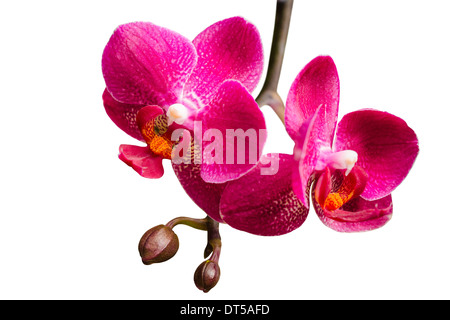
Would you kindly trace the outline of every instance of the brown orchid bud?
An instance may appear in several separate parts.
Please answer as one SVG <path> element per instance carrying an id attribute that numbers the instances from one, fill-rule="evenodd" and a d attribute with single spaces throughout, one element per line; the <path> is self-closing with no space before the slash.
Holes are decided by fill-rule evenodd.
<path id="1" fill-rule="evenodd" d="M 179 247 L 179 241 L 177 236 L 172 229 L 164 225 L 159 225 L 150 229 L 142 236 L 138 247 L 140 255 L 144 264 L 149 265 L 153 263 L 158 263 L 166 261 L 173 257 L 176 253 Z"/>
<path id="2" fill-rule="evenodd" d="M 195 284 L 199 290 L 201 290 L 206 293 L 214 287 L 218 283 L 220 276 L 220 269 L 218 263 L 210 260 L 206 260 L 198 266 L 194 274 L 194 280 Z"/>

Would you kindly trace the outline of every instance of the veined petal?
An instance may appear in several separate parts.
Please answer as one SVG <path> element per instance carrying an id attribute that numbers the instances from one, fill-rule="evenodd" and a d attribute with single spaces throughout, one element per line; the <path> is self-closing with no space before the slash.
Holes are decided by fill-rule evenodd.
<path id="1" fill-rule="evenodd" d="M 326 109 L 321 104 L 314 114 L 309 120 L 305 121 L 300 129 L 295 141 L 294 157 L 297 162 L 296 168 L 293 172 L 293 189 L 295 193 L 304 206 L 309 207 L 308 194 L 309 190 L 308 186 L 311 177 L 315 170 L 316 164 L 320 157 L 321 149 L 328 146 L 329 147 L 328 142 L 322 140 L 325 127 L 323 125 L 324 118 L 326 113 Z"/>
<path id="2" fill-rule="evenodd" d="M 208 183 L 203 180 L 200 175 L 200 165 L 192 163 L 188 164 L 183 163 L 179 164 L 172 163 L 172 166 L 177 177 L 181 185 L 192 200 L 213 219 L 219 222 L 223 222 L 223 221 L 219 213 L 219 205 L 222 193 L 226 185 L 227 184 L 218 184 Z"/>
<path id="3" fill-rule="evenodd" d="M 325 113 L 326 117 L 323 123 L 324 127 L 324 139 L 331 144 L 333 138 L 337 120 L 340 90 L 339 79 L 336 67 L 331 57 L 327 56 L 319 56 L 308 63 L 302 71 L 298 74 L 291 87 L 286 102 L 285 121 L 287 133 L 295 140 L 303 123 L 313 116 L 319 106 L 322 104 L 326 111 Z"/>
<path id="4" fill-rule="evenodd" d="M 224 82 L 210 104 L 201 110 L 196 120 L 201 121 L 203 134 L 202 153 L 201 176 L 206 182 L 221 183 L 239 178 L 256 166 L 266 139 L 266 127 L 263 114 L 255 101 L 242 84 L 236 81 L 230 80 Z"/>
<path id="5" fill-rule="evenodd" d="M 143 177 L 147 178 L 156 179 L 162 177 L 164 173 L 164 169 L 162 163 L 162 158 L 156 155 L 150 151 L 148 147 L 143 147 L 131 145 L 121 145 L 119 148 L 119 158 L 124 162 L 135 170 L 139 174 Z"/>
<path id="6" fill-rule="evenodd" d="M 358 160 L 357 164 L 363 168 L 368 175 L 368 179 L 366 187 L 361 197 L 368 200 L 376 200 L 387 196 L 400 184 L 407 175 L 411 168 L 415 160 L 419 150 L 417 137 L 413 130 L 408 126 L 404 120 L 389 113 L 375 110 L 360 110 L 345 115 L 338 125 L 334 149 L 338 151 L 343 150 L 354 150 L 358 155 Z"/>
<path id="7" fill-rule="evenodd" d="M 255 89 L 261 76 L 263 68 L 263 51 L 261 39 L 258 31 L 254 25 L 240 17 L 235 17 L 220 21 L 212 25 L 199 34 L 193 41 L 198 53 L 198 63 L 187 83 L 184 91 L 187 98 L 193 102 L 200 100 L 201 104 L 206 105 L 211 101 L 221 84 L 227 79 L 240 81 L 250 93 Z"/>
<path id="8" fill-rule="evenodd" d="M 169 106 L 177 101 L 181 96 L 183 88 L 197 61 L 197 56 L 195 48 L 189 40 L 172 31 L 147 22 L 136 22 L 119 26 L 114 32 L 104 50 L 102 60 L 102 67 L 107 89 L 116 100 L 128 104 Z"/>
<path id="9" fill-rule="evenodd" d="M 141 141 L 144 141 L 136 122 L 136 116 L 138 112 L 143 106 L 143 105 L 128 104 L 122 103 L 114 99 L 108 91 L 109 90 L 105 89 L 103 95 L 103 101 L 106 112 L 112 121 L 121 129 L 126 133 L 132 137 Z"/>
<path id="10" fill-rule="evenodd" d="M 282 154 L 268 154 L 263 156 L 257 166 L 251 171 L 239 179 L 227 183 L 220 202 L 220 212 L 224 221 L 234 228 L 257 235 L 272 236 L 285 234 L 294 230 L 301 226 L 308 214 L 308 208 L 303 206 L 292 190 L 292 172 L 295 162 L 292 155 Z"/>

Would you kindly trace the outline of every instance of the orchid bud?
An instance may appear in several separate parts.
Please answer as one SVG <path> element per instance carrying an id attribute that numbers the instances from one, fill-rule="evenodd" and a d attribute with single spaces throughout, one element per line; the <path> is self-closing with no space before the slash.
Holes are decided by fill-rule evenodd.
<path id="1" fill-rule="evenodd" d="M 138 247 L 140 255 L 144 264 L 149 265 L 153 263 L 157 263 L 166 261 L 173 257 L 176 253 L 179 247 L 179 241 L 177 236 L 172 229 L 164 225 L 159 225 L 150 229 L 142 236 Z"/>
<path id="2" fill-rule="evenodd" d="M 210 260 L 206 260 L 198 266 L 194 274 L 194 280 L 195 284 L 199 290 L 201 290 L 206 293 L 211 289 L 218 283 L 220 276 L 220 270 L 219 265 L 215 262 Z"/>

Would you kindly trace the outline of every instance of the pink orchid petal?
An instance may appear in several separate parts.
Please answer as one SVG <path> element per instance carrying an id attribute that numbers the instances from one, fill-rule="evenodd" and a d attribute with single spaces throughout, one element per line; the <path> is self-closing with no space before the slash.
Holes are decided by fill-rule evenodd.
<path id="1" fill-rule="evenodd" d="M 198 63 L 185 87 L 185 94 L 189 100 L 196 102 L 200 99 L 203 105 L 207 105 L 211 100 L 219 87 L 227 79 L 240 81 L 250 93 L 255 89 L 261 76 L 263 68 L 263 51 L 261 39 L 258 31 L 254 25 L 240 17 L 235 17 L 220 21 L 212 25 L 198 35 L 193 41 L 198 53 Z"/>
<path id="2" fill-rule="evenodd" d="M 185 163 L 178 164 L 172 163 L 172 166 L 177 177 L 181 185 L 192 200 L 213 219 L 219 222 L 223 222 L 223 221 L 219 213 L 219 205 L 222 193 L 226 185 L 227 184 L 214 184 L 205 182 L 200 175 L 200 164 L 183 164 Z"/>
<path id="3" fill-rule="evenodd" d="M 114 99 L 108 91 L 109 90 L 105 89 L 103 95 L 103 101 L 106 112 L 110 118 L 119 128 L 132 137 L 140 141 L 144 141 L 136 122 L 136 113 L 144 106 L 140 105 L 126 104 L 122 103 Z"/>
<path id="4" fill-rule="evenodd" d="M 223 220 L 228 224 L 234 228 L 257 235 L 272 236 L 285 234 L 294 230 L 301 226 L 308 214 L 308 208 L 303 206 L 292 190 L 292 171 L 295 166 L 295 162 L 292 155 L 282 154 L 268 154 L 263 156 L 257 166 L 247 174 L 239 179 L 229 182 L 223 192 L 220 204 L 220 210 Z M 262 174 L 262 169 L 272 166 L 278 161 L 278 170 L 268 171 L 274 174 Z M 264 165 L 263 163 L 268 163 L 272 160 L 272 163 Z"/>
<path id="5" fill-rule="evenodd" d="M 104 50 L 102 60 L 102 67 L 107 89 L 116 100 L 128 104 L 169 106 L 177 101 L 181 96 L 184 85 L 196 64 L 197 58 L 195 47 L 188 39 L 172 31 L 147 22 L 136 22 L 119 26 L 114 32 Z"/>
<path id="6" fill-rule="evenodd" d="M 147 147 L 143 147 L 131 145 L 120 145 L 119 150 L 119 158 L 124 162 L 135 170 L 139 174 L 143 177 L 153 179 L 157 179 L 163 176 L 164 170 L 162 163 L 162 158 L 152 153 Z"/>
<path id="7" fill-rule="evenodd" d="M 263 114 L 255 101 L 242 84 L 236 81 L 231 80 L 224 82 L 210 104 L 199 112 L 197 119 L 201 121 L 203 134 L 201 176 L 206 182 L 215 183 L 220 183 L 239 178 L 256 166 L 266 139 L 266 127 Z M 234 134 L 239 137 L 243 137 L 247 133 L 251 138 L 245 138 L 245 143 L 240 143 L 243 139 L 235 138 Z"/>
<path id="8" fill-rule="evenodd" d="M 363 168 L 368 175 L 368 179 L 366 187 L 361 197 L 368 200 L 374 200 L 382 198 L 391 193 L 403 180 L 407 175 L 411 168 L 419 151 L 417 138 L 413 130 L 400 118 L 388 113 L 375 110 L 360 110 L 348 114 L 343 117 L 338 126 L 335 144 L 336 151 L 345 150 L 353 150 L 358 153 L 358 160 L 357 164 Z"/>
<path id="9" fill-rule="evenodd" d="M 306 121 L 315 113 L 319 105 L 323 105 L 326 110 L 326 120 L 323 124 L 325 127 L 324 134 L 330 145 L 333 138 L 337 120 L 339 100 L 340 88 L 338 75 L 336 67 L 331 57 L 327 56 L 319 56 L 308 63 L 302 71 L 298 74 L 291 87 L 286 102 L 285 121 L 287 133 L 295 140 L 302 125 Z"/>
<path id="10" fill-rule="evenodd" d="M 308 194 L 310 179 L 315 170 L 316 164 L 320 157 L 321 149 L 329 143 L 323 140 L 324 127 L 323 124 L 327 109 L 321 104 L 313 116 L 309 120 L 305 121 L 299 132 L 295 141 L 294 156 L 297 161 L 298 166 L 296 170 L 293 171 L 293 189 L 295 193 L 304 206 L 309 207 Z"/>

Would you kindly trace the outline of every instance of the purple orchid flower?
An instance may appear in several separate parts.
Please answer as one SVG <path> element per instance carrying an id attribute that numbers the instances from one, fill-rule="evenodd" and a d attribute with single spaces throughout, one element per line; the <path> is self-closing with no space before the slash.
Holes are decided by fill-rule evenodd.
<path id="1" fill-rule="evenodd" d="M 405 178 L 412 166 L 418 153 L 418 142 L 414 131 L 401 119 L 386 112 L 366 109 L 353 112 L 344 116 L 336 129 L 339 99 L 339 80 L 335 64 L 329 56 L 320 56 L 310 62 L 299 74 L 292 85 L 286 103 L 285 121 L 287 132 L 295 142 L 294 154 L 270 154 L 263 156 L 256 167 L 239 179 L 222 184 L 212 184 L 204 182 L 194 167 L 176 167 L 175 171 L 182 185 L 195 202 L 215 220 L 226 223 L 237 229 L 255 234 L 268 236 L 285 234 L 300 227 L 308 215 L 310 189 L 314 209 L 323 223 L 334 230 L 344 232 L 367 231 L 383 226 L 392 217 L 392 199 L 390 194 Z M 272 158 L 278 160 L 278 169 L 272 174 L 261 175 L 261 169 L 266 167 Z"/>
<path id="2" fill-rule="evenodd" d="M 103 96 L 104 106 L 108 115 L 116 125 L 129 135 L 148 144 L 144 147 L 129 145 L 121 145 L 119 158 L 131 167 L 142 176 L 148 178 L 160 178 L 164 172 L 162 159 L 172 159 L 172 151 L 179 140 L 173 142 L 172 137 L 176 129 L 184 128 L 192 131 L 196 120 L 202 124 L 202 134 L 212 128 L 219 131 L 225 136 L 227 130 L 252 128 L 257 131 L 266 129 L 263 115 L 255 101 L 250 94 L 255 88 L 261 76 L 263 67 L 263 53 L 261 40 L 256 27 L 239 16 L 215 23 L 199 34 L 192 42 L 175 32 L 147 22 L 139 22 L 122 25 L 115 30 L 104 50 L 102 61 L 102 66 L 106 87 Z M 231 166 L 224 163 L 204 163 L 200 165 L 203 179 L 209 182 L 220 183 L 238 178 L 256 166 L 256 163 L 237 163 Z M 201 153 L 209 151 L 207 142 L 201 145 Z M 265 137 L 261 136 L 260 147 L 265 143 Z"/>

